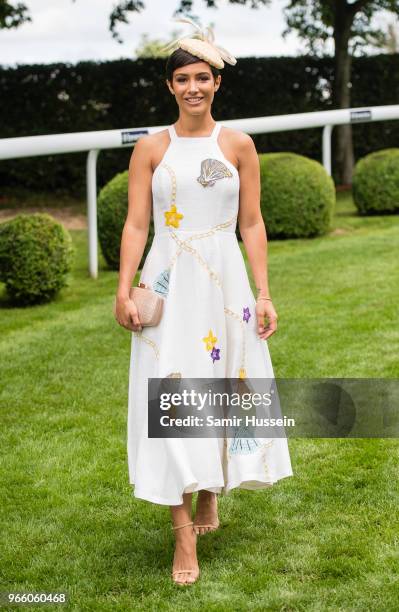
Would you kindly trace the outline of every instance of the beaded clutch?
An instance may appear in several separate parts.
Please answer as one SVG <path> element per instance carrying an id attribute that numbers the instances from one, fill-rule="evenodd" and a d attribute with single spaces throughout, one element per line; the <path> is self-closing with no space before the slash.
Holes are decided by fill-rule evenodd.
<path id="1" fill-rule="evenodd" d="M 142 327 L 155 326 L 159 323 L 162 313 L 164 300 L 143 283 L 139 283 L 139 285 L 135 287 L 130 287 L 129 296 L 134 302 L 137 308 L 140 322 Z"/>
<path id="2" fill-rule="evenodd" d="M 156 326 L 160 321 L 163 309 L 164 300 L 147 286 L 143 283 L 139 283 L 138 287 L 132 287 L 129 293 L 130 297 L 136 305 L 141 325 L 143 326 Z"/>

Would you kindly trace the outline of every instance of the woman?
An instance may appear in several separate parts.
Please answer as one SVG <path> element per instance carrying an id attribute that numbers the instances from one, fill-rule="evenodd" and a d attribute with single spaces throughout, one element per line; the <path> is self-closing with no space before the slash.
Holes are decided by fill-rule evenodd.
<path id="1" fill-rule="evenodd" d="M 260 209 L 259 164 L 253 141 L 247 134 L 223 127 L 212 119 L 211 108 L 214 96 L 220 87 L 223 59 L 233 65 L 237 62 L 226 50 L 214 44 L 213 34 L 208 27 L 208 33 L 199 30 L 199 38 L 183 38 L 171 44 L 179 46 L 168 58 L 166 83 L 179 108 L 179 119 L 167 129 L 140 139 L 135 146 L 129 168 L 129 209 L 122 236 L 119 284 L 116 299 L 116 317 L 119 324 L 132 331 L 127 447 L 130 483 L 134 486 L 135 497 L 170 507 L 176 541 L 172 577 L 177 584 L 194 583 L 199 576 L 196 546 L 196 537 L 218 528 L 217 495 L 238 487 L 254 489 L 267 487 L 292 473 L 286 438 L 273 439 L 266 444 L 237 445 L 237 439 L 205 438 L 149 438 L 147 431 L 148 379 L 174 377 L 191 378 L 274 378 L 266 339 L 277 330 L 277 315 L 269 293 L 266 258 L 267 244 L 265 228 Z M 146 245 L 152 205 L 155 233 L 151 248 L 141 272 L 140 280 L 164 299 L 162 317 L 158 325 L 142 328 L 136 304 L 129 297 L 129 291 Z M 237 219 L 259 294 L 255 302 L 235 232 Z M 195 517 L 192 522 L 192 493 L 198 492 Z"/>

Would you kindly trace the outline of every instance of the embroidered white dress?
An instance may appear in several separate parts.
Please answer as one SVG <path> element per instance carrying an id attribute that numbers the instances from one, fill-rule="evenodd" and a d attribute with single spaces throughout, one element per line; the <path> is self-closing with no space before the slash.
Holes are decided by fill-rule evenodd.
<path id="1" fill-rule="evenodd" d="M 164 299 L 162 319 L 157 326 L 144 327 L 141 332 L 132 332 L 128 398 L 127 449 L 129 481 L 134 487 L 134 496 L 157 504 L 176 505 L 183 503 L 183 494 L 204 489 L 225 494 L 234 488 L 256 489 L 270 486 L 277 481 L 293 474 L 286 438 L 274 438 L 255 445 L 234 445 L 234 438 L 148 438 L 148 378 L 164 378 L 172 375 L 187 378 L 274 378 L 267 342 L 258 337 L 254 298 L 235 231 L 239 206 L 239 173 L 232 163 L 226 159 L 218 143 L 221 124 L 217 123 L 210 137 L 178 137 L 173 125 L 169 126 L 170 143 L 152 178 L 154 238 L 140 275 L 140 281 L 148 285 Z"/>

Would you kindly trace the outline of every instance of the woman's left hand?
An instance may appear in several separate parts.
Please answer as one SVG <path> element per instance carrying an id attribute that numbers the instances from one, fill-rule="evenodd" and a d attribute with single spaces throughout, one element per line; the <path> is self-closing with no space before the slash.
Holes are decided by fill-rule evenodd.
<path id="1" fill-rule="evenodd" d="M 271 301 L 267 300 L 260 300 L 256 302 L 256 307 L 255 309 L 257 318 L 258 326 L 258 331 L 260 338 L 265 340 L 273 334 L 277 329 L 277 322 L 278 316 L 273 305 Z M 266 327 L 263 320 L 266 316 L 268 320 L 268 324 Z"/>

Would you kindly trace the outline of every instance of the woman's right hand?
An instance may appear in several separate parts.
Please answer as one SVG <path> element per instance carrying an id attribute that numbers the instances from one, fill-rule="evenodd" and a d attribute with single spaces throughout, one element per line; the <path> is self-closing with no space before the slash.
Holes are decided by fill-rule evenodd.
<path id="1" fill-rule="evenodd" d="M 115 318 L 119 325 L 120 325 L 131 331 L 141 331 L 142 327 L 140 322 L 137 308 L 135 303 L 132 299 L 116 296 L 115 305 L 115 313 L 114 311 Z"/>

